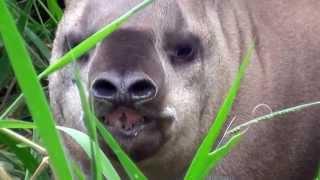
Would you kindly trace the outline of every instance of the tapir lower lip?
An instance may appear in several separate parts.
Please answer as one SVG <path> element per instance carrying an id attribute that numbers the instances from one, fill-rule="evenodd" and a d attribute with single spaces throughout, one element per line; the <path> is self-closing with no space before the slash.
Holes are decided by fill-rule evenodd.
<path id="1" fill-rule="evenodd" d="M 154 125 L 155 123 L 155 119 L 151 119 L 139 112 L 134 109 L 129 108 L 125 107 L 118 107 L 112 111 L 107 113 L 103 116 L 100 118 L 107 128 L 112 130 L 119 135 L 125 137 L 135 137 L 146 128 Z"/>
<path id="2" fill-rule="evenodd" d="M 106 126 L 109 131 L 118 142 L 126 153 L 134 160 L 138 162 L 148 158 L 154 155 L 161 147 L 165 140 L 164 136 L 160 129 L 157 126 L 155 120 L 152 120 L 147 126 L 142 126 L 138 129 L 131 131 L 120 131 L 114 127 L 110 127 Z M 115 155 L 102 139 L 101 139 L 100 143 L 102 144 L 103 150 L 106 154 L 111 156 L 115 160 L 117 159 Z"/>
<path id="3" fill-rule="evenodd" d="M 146 159 L 154 155 L 159 150 L 160 150 L 162 145 L 170 138 L 166 132 L 167 124 L 171 124 L 174 120 L 174 116 L 170 115 L 173 113 L 157 113 L 149 111 L 145 109 L 140 110 L 136 110 L 142 116 L 144 121 L 141 126 L 139 126 L 135 129 L 127 131 L 122 131 L 116 128 L 105 123 L 104 122 L 105 126 L 121 146 L 127 154 L 136 161 L 141 161 Z M 104 151 L 106 154 L 114 156 L 112 152 L 106 145 L 103 140 L 101 141 Z M 100 116 L 100 120 L 103 121 L 105 120 L 105 116 Z M 115 110 L 113 109 L 107 111 L 107 113 L 111 113 Z"/>
<path id="4" fill-rule="evenodd" d="M 146 120 L 139 125 L 131 129 L 126 130 L 120 129 L 118 129 L 114 127 L 106 125 L 105 126 L 113 135 L 119 137 L 117 138 L 125 139 L 129 139 L 138 137 L 140 133 L 144 132 L 142 131 L 147 131 L 156 130 L 156 124 L 155 120 L 150 120 L 149 118 L 145 117 L 143 118 Z"/>
<path id="5" fill-rule="evenodd" d="M 127 137 L 134 137 L 138 136 L 140 132 L 144 129 L 145 126 L 143 125 L 141 126 L 130 130 L 124 131 L 120 131 L 121 133 L 122 134 Z"/>

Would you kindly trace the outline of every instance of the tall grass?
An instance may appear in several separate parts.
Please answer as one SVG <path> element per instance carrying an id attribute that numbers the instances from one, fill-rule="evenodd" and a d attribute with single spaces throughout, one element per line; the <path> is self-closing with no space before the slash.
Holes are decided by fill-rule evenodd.
<path id="1" fill-rule="evenodd" d="M 47 149 L 51 164 L 56 176 L 60 179 L 64 178 L 68 179 L 72 179 L 71 170 L 63 150 L 55 125 L 53 116 L 39 82 L 30 57 L 24 45 L 24 43 L 20 35 L 13 19 L 9 11 L 6 7 L 6 3 L 2 0 L 0 0 L 0 11 L 2 14 L 0 17 L 1 24 L 0 29 L 3 41 L 10 59 L 17 80 L 25 96 L 26 103 L 32 115 L 34 121 L 37 126 L 37 130 L 42 139 L 43 143 Z"/>
<path id="2" fill-rule="evenodd" d="M 239 133 L 229 140 L 229 142 L 224 146 L 212 152 L 212 148 L 218 137 L 221 133 L 223 127 L 231 110 L 234 101 L 237 95 L 238 89 L 239 91 L 241 81 L 250 62 L 254 49 L 254 45 L 249 48 L 245 56 L 238 72 L 235 79 L 232 84 L 230 89 L 221 107 L 218 112 L 216 117 L 207 135 L 200 146 L 194 158 L 186 175 L 185 179 L 188 180 L 197 179 L 201 179 L 205 178 L 216 165 L 218 161 L 222 159 L 239 141 L 243 133 Z"/>

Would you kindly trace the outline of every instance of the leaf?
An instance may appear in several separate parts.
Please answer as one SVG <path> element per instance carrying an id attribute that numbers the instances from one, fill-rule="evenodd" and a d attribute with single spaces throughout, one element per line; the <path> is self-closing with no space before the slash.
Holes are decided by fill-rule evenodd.
<path id="1" fill-rule="evenodd" d="M 0 31 L 12 66 L 18 82 L 22 91 L 25 96 L 25 100 L 34 120 L 40 135 L 48 152 L 50 158 L 51 166 L 56 175 L 60 179 L 72 179 L 71 169 L 70 168 L 62 147 L 55 125 L 52 113 L 50 112 L 50 108 L 38 80 L 29 55 L 24 45 L 24 42 L 19 33 L 12 17 L 6 6 L 5 0 L 0 0 L 0 10 L 1 14 L 0 19 Z"/>
<path id="2" fill-rule="evenodd" d="M 66 133 L 76 141 L 82 148 L 85 151 L 89 158 L 92 158 L 90 140 L 89 136 L 77 130 L 71 128 L 59 126 L 56 127 L 60 130 L 61 130 Z M 101 149 L 99 147 L 100 158 L 101 156 L 100 162 L 102 166 L 102 172 L 104 176 L 108 179 L 113 180 L 120 180 L 120 178 L 116 171 L 109 160 L 105 155 Z"/>

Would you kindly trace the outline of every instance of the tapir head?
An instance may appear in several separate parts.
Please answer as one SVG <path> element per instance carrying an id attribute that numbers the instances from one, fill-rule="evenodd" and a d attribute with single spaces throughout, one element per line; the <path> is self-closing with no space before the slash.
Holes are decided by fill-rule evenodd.
<path id="1" fill-rule="evenodd" d="M 95 113 L 98 118 L 120 143 L 126 152 L 144 168 L 153 171 L 174 171 L 178 173 L 185 169 L 193 156 L 201 139 L 211 123 L 218 105 L 221 101 L 221 97 L 229 83 L 230 74 L 236 66 L 230 66 L 226 53 L 220 50 L 225 46 L 217 43 L 220 36 L 215 35 L 219 22 L 214 20 L 215 12 L 206 10 L 209 1 L 170 0 L 162 1 L 155 2 L 134 16 L 116 31 L 76 61 L 76 63 L 55 74 L 50 77 L 50 89 L 52 101 L 59 123 L 86 131 L 83 122 L 81 105 L 76 86 L 72 80 L 73 76 L 72 66 L 77 65 L 80 69 L 82 79 L 87 88 L 87 93 L 94 105 Z M 101 0 L 67 1 L 65 14 L 58 29 L 53 52 L 53 59 L 62 56 L 66 51 L 133 7 L 141 1 L 134 0 L 130 1 L 122 0 L 113 1 Z M 110 154 L 108 148 L 102 144 L 106 153 Z"/>

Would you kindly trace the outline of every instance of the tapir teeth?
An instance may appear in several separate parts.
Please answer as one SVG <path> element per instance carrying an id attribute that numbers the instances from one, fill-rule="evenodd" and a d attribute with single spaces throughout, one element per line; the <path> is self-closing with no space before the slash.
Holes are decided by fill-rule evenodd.
<path id="1" fill-rule="evenodd" d="M 119 119 L 121 122 L 125 123 L 127 121 L 127 117 L 125 112 L 122 112 L 122 114 Z"/>

